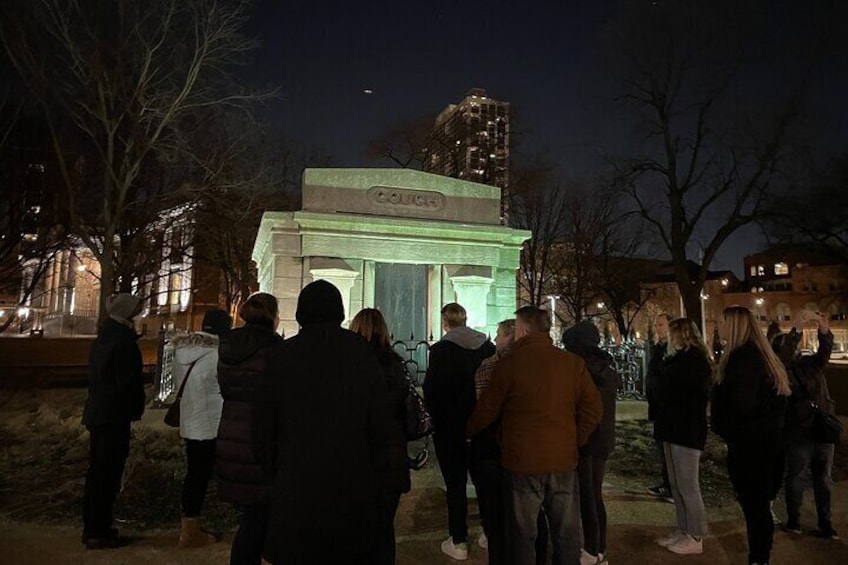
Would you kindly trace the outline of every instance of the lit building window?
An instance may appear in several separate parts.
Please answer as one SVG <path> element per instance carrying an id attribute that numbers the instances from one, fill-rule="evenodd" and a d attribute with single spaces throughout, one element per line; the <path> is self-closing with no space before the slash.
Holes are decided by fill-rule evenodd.
<path id="1" fill-rule="evenodd" d="M 757 271 L 756 266 L 752 265 L 750 268 L 750 275 L 751 277 L 755 277 L 757 275 Z"/>
<path id="2" fill-rule="evenodd" d="M 789 306 L 785 303 L 781 303 L 776 306 L 776 311 L 778 321 L 791 321 L 791 310 Z"/>
<path id="3" fill-rule="evenodd" d="M 774 275 L 788 275 L 789 271 L 788 264 L 783 262 L 774 264 Z"/>
<path id="4" fill-rule="evenodd" d="M 763 265 L 758 265 L 757 268 L 757 275 L 760 276 L 765 276 L 765 266 Z"/>

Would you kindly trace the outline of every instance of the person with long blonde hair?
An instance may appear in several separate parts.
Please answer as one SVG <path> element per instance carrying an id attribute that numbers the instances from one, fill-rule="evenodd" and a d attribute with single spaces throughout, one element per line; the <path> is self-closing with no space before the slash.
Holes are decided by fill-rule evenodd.
<path id="1" fill-rule="evenodd" d="M 785 464 L 784 455 L 783 430 L 788 396 L 792 393 L 785 367 L 773 350 L 750 310 L 740 305 L 724 309 L 724 329 L 727 347 L 716 372 L 712 400 L 711 419 L 712 429 L 726 441 L 728 450 L 727 465 L 730 478 L 746 520 L 750 563 L 762 565 L 768 562 L 771 553 L 774 525 L 770 510 L 770 504 L 781 486 Z"/>
<path id="2" fill-rule="evenodd" d="M 703 538 L 708 532 L 707 518 L 699 483 L 699 461 L 706 444 L 707 430 L 707 411 L 713 366 L 708 350 L 696 325 L 691 319 L 681 318 L 672 321 L 669 325 L 667 352 L 661 364 L 659 386 L 659 399 L 655 429 L 656 439 L 662 442 L 676 514 L 676 529 L 666 537 L 657 540 L 658 544 L 672 552 L 682 555 L 703 553 Z"/>

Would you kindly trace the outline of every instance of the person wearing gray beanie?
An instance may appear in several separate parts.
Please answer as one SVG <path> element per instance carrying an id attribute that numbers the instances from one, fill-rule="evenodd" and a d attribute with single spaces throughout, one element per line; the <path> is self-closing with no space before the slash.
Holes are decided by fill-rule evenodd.
<path id="1" fill-rule="evenodd" d="M 118 293 L 107 298 L 105 304 L 107 312 L 111 318 L 125 325 L 132 325 L 131 320 L 140 312 L 141 300 L 138 296 L 128 293 Z"/>
<path id="2" fill-rule="evenodd" d="M 88 549 L 115 548 L 124 543 L 113 526 L 112 508 L 120 489 L 124 467 L 129 451 L 131 421 L 139 420 L 144 410 L 145 400 L 142 357 L 132 319 L 140 310 L 141 298 L 128 293 L 119 293 L 108 298 L 104 304 L 109 314 L 91 348 L 89 359 L 89 390 L 82 421 L 90 433 L 89 467 L 86 476 L 83 506 L 83 530 L 82 541 Z"/>

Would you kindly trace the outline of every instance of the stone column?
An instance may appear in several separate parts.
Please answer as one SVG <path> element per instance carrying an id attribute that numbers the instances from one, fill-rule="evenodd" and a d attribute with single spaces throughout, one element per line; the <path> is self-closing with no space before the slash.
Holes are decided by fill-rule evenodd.
<path id="1" fill-rule="evenodd" d="M 325 280 L 338 288 L 341 294 L 345 315 L 343 326 L 347 327 L 352 316 L 350 311 L 351 295 L 351 290 L 356 280 L 360 275 L 359 271 L 354 269 L 342 259 L 332 258 L 323 258 L 313 257 L 310 263 L 310 270 L 313 280 Z"/>
<path id="2" fill-rule="evenodd" d="M 485 331 L 488 322 L 488 296 L 490 288 L 494 280 L 491 274 L 491 268 L 463 266 L 449 269 L 450 280 L 456 294 L 457 302 L 465 308 L 468 317 L 467 326 Z"/>

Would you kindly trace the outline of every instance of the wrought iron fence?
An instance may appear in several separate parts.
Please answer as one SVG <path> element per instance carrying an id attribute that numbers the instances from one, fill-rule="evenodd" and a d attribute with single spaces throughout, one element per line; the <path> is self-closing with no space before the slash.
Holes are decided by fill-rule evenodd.
<path id="1" fill-rule="evenodd" d="M 428 365 L 430 346 L 436 341 L 432 340 L 415 340 L 413 335 L 410 340 L 395 340 L 392 344 L 392 349 L 403 358 L 408 372 L 413 378 L 418 386 L 422 386 Z"/>
<path id="2" fill-rule="evenodd" d="M 646 384 L 645 380 L 646 364 L 646 346 L 627 339 L 621 343 L 610 342 L 606 343 L 602 339 L 600 347 L 613 357 L 616 369 L 621 379 L 621 383 L 617 395 L 617 400 L 646 400 Z"/>
<path id="3" fill-rule="evenodd" d="M 156 371 L 154 383 L 156 390 L 156 397 L 154 402 L 161 405 L 172 393 L 175 387 L 173 372 L 174 357 L 175 349 L 173 345 L 173 340 L 179 332 L 163 332 L 159 333 L 159 340 Z"/>

